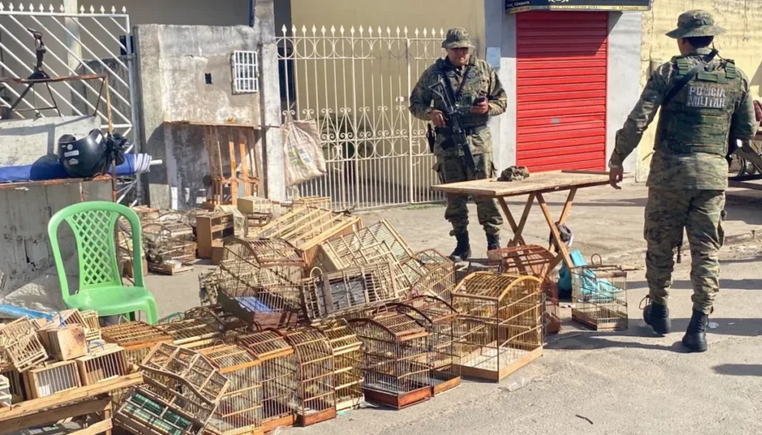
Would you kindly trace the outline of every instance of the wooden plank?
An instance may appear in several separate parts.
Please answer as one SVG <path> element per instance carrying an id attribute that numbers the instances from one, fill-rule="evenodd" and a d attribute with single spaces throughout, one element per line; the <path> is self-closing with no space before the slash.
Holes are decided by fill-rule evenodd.
<path id="1" fill-rule="evenodd" d="M 562 240 L 558 229 L 553 219 L 548 206 L 542 194 L 538 192 L 537 196 L 537 200 L 545 217 L 554 239 L 562 257 L 566 262 L 567 265 L 573 265 L 566 244 Z"/>
<path id="2" fill-rule="evenodd" d="M 609 181 L 608 174 L 599 172 L 589 173 L 583 173 L 572 171 L 554 171 L 535 174 L 524 180 L 509 182 L 501 182 L 496 179 L 477 180 L 457 183 L 446 184 L 433 186 L 433 190 L 453 195 L 462 195 L 467 194 L 485 197 L 504 197 L 515 196 L 532 193 L 544 193 L 575 188 L 590 187 L 607 185 Z"/>
<path id="3" fill-rule="evenodd" d="M 113 427 L 112 420 L 110 417 L 103 420 L 93 424 L 89 425 L 89 426 L 78 431 L 72 432 L 67 435 L 94 435 L 102 433 L 110 434 Z"/>
<path id="4" fill-rule="evenodd" d="M 55 394 L 44 398 L 26 401 L 12 408 L 4 408 L 0 409 L 0 422 L 31 415 L 48 408 L 65 405 L 70 402 L 85 399 L 89 397 L 96 396 L 109 393 L 116 390 L 123 389 L 142 384 L 143 380 L 142 373 L 134 373 L 129 375 L 102 382 L 89 386 L 84 387 Z"/>
<path id="5" fill-rule="evenodd" d="M 111 403 L 111 397 L 101 398 L 60 407 L 42 412 L 36 411 L 31 414 L 18 415 L 10 418 L 3 417 L 1 421 L 4 423 L 0 426 L 0 435 L 17 431 L 22 429 L 54 423 L 72 417 L 86 415 L 104 411 Z"/>

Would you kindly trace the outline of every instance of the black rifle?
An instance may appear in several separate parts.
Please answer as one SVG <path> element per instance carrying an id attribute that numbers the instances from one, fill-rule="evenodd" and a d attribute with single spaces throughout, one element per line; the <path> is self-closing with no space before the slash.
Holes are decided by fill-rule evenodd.
<path id="1" fill-rule="evenodd" d="M 444 113 L 448 126 L 452 131 L 451 139 L 455 145 L 462 150 L 466 164 L 475 174 L 480 172 L 477 168 L 469 146 L 466 133 L 462 126 L 461 115 L 458 111 L 452 88 L 445 83 L 441 76 L 439 81 L 430 87 L 433 92 L 441 98 L 444 106 Z"/>

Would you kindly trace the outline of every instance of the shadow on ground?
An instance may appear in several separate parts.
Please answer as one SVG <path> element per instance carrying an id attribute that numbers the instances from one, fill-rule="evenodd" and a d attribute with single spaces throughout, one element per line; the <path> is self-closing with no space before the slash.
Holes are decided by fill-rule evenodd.
<path id="1" fill-rule="evenodd" d="M 723 375 L 753 377 L 762 377 L 762 365 L 754 364 L 723 364 L 713 367 L 713 368 L 716 373 Z"/>

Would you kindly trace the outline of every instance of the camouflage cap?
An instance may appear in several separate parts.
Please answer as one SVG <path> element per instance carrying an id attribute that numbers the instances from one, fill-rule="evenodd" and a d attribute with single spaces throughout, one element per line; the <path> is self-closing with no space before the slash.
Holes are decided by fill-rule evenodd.
<path id="1" fill-rule="evenodd" d="M 716 25 L 710 12 L 703 10 L 691 10 L 681 14 L 678 19 L 678 24 L 676 29 L 666 34 L 668 36 L 675 39 L 684 38 L 714 36 L 721 34 L 724 30 Z"/>
<path id="2" fill-rule="evenodd" d="M 466 29 L 462 28 L 454 28 L 448 30 L 446 37 L 441 46 L 446 49 L 465 48 L 474 48 L 474 45 L 471 43 L 469 35 Z"/>

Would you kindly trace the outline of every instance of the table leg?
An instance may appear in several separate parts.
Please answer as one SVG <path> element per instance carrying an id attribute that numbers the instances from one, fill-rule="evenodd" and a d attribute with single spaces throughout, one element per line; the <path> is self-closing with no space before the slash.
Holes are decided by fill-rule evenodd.
<path id="1" fill-rule="evenodd" d="M 536 194 L 538 202 L 541 208 L 551 232 L 552 238 L 556 243 L 560 251 L 553 263 L 551 265 L 551 271 L 563 259 L 569 267 L 573 267 L 567 247 L 561 240 L 560 234 L 543 195 L 539 193 Z M 569 206 L 568 202 L 566 206 Z"/>
<path id="2" fill-rule="evenodd" d="M 499 204 L 502 209 L 511 228 L 514 233 L 513 239 L 509 242 L 508 246 L 522 245 L 526 244 L 521 234 L 520 229 L 513 216 L 504 198 L 502 197 L 497 198 Z"/>

